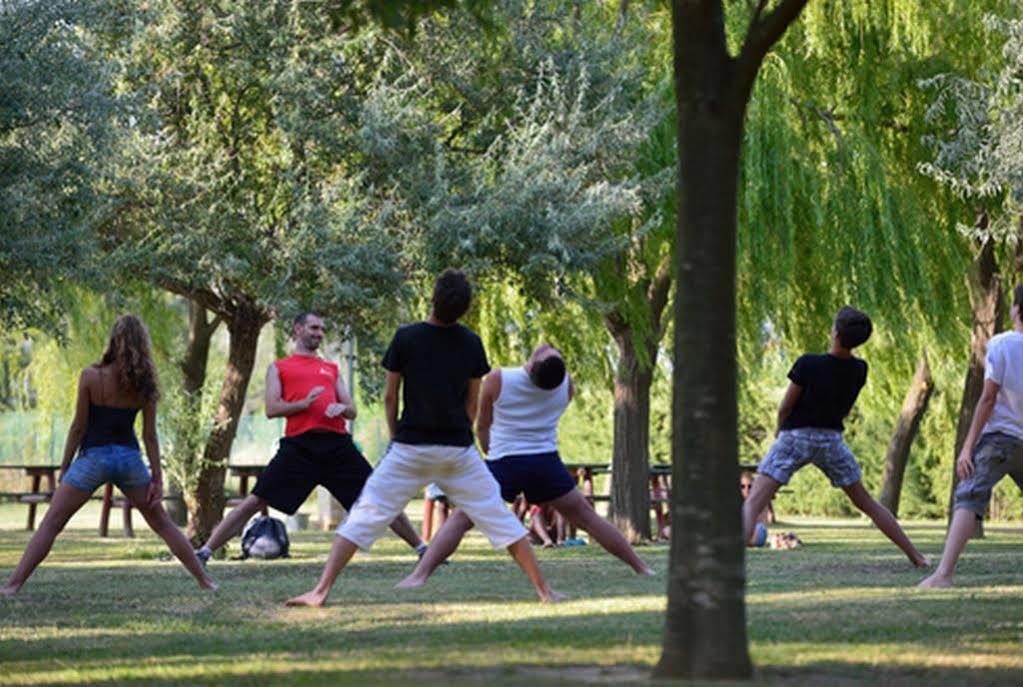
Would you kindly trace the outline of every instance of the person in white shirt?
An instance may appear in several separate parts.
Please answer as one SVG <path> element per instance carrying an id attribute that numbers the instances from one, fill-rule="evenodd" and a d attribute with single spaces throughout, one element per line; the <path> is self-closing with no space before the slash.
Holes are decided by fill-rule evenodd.
<path id="1" fill-rule="evenodd" d="M 598 515 L 592 506 L 576 488 L 576 484 L 561 460 L 557 450 L 557 426 L 572 397 L 573 385 L 560 352 L 548 344 L 540 344 L 522 367 L 493 370 L 486 378 L 481 391 L 477 430 L 481 447 L 487 455 L 486 464 L 500 486 L 502 497 L 511 504 L 521 492 L 530 504 L 550 505 L 576 527 L 587 532 L 606 550 L 620 559 L 641 575 L 652 575 L 653 571 L 636 553 L 622 534 L 610 523 Z M 404 588 L 415 588 L 423 585 L 436 567 L 455 551 L 465 534 L 474 524 L 460 508 L 454 512 L 439 531 L 413 573 L 397 586 Z"/>
<path id="2" fill-rule="evenodd" d="M 987 346 L 984 387 L 975 409 L 971 425 L 956 464 L 956 471 L 960 481 L 955 491 L 953 515 L 941 561 L 934 573 L 918 585 L 923 588 L 948 587 L 953 586 L 956 563 L 975 527 L 975 522 L 983 517 L 991 498 L 993 488 L 1008 474 L 1023 489 L 1023 320 L 1020 315 L 1023 304 L 1023 283 L 1015 288 L 1011 314 L 1013 329 L 992 337 Z"/>

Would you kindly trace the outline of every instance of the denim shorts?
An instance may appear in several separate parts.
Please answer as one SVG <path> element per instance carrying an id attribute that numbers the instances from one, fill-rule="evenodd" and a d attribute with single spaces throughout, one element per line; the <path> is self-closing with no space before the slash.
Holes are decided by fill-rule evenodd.
<path id="1" fill-rule="evenodd" d="M 983 517 L 990 501 L 994 487 L 1008 474 L 1023 490 L 1023 441 L 1015 437 L 999 432 L 992 432 L 983 435 L 974 448 L 973 453 L 974 473 L 970 478 L 959 482 L 954 495 L 954 509 L 964 509 L 972 511 L 979 517 Z"/>
<path id="2" fill-rule="evenodd" d="M 82 451 L 72 464 L 63 479 L 64 482 L 85 492 L 92 493 L 100 486 L 110 482 L 123 491 L 148 485 L 151 480 L 150 472 L 141 457 L 139 449 L 134 447 L 111 444 L 91 447 Z"/>
<path id="3" fill-rule="evenodd" d="M 836 430 L 812 428 L 798 428 L 781 432 L 758 467 L 758 472 L 767 476 L 783 484 L 787 484 L 794 473 L 809 463 L 813 463 L 827 476 L 834 487 L 841 488 L 847 487 L 861 480 L 861 470 L 856 460 L 844 442 L 841 433 Z"/>

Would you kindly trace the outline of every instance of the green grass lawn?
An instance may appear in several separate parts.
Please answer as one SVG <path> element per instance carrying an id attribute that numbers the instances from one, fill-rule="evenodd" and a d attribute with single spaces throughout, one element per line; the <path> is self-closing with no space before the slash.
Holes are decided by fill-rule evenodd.
<path id="1" fill-rule="evenodd" d="M 478 534 L 471 534 L 451 565 L 441 569 L 425 589 L 399 593 L 391 587 L 413 567 L 414 555 L 390 535 L 369 554 L 356 556 L 323 609 L 289 609 L 280 605 L 288 597 L 312 587 L 322 566 L 331 535 L 309 530 L 293 536 L 292 559 L 268 562 L 213 561 L 210 569 L 222 588 L 214 594 L 202 593 L 177 563 L 162 560 L 165 549 L 140 522 L 135 540 L 97 538 L 92 505 L 58 541 L 52 554 L 15 599 L 0 600 L 0 684 L 353 684 L 459 685 L 646 684 L 660 651 L 668 547 L 652 546 L 641 551 L 659 571 L 657 578 L 636 578 L 621 564 L 592 546 L 538 552 L 542 565 L 555 587 L 574 598 L 554 607 L 537 603 L 527 582 L 503 552 L 493 552 Z M 922 593 L 912 587 L 921 578 L 895 548 L 862 521 L 787 522 L 803 539 L 807 548 L 793 552 L 753 551 L 749 557 L 749 627 L 758 684 L 873 685 L 1020 685 L 1023 681 L 1023 526 L 989 525 L 987 540 L 971 543 L 960 569 L 960 588 Z M 5 580 L 27 540 L 24 505 L 0 505 L 0 573 Z M 944 526 L 912 522 L 908 532 L 929 555 L 939 554 Z"/>

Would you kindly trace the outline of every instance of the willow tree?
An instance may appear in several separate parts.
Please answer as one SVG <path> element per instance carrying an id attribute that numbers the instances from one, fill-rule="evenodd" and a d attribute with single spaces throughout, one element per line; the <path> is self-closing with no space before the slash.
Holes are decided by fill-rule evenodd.
<path id="1" fill-rule="evenodd" d="M 960 410 L 953 456 L 960 452 L 983 386 L 985 349 L 988 339 L 1004 327 L 1008 306 L 1005 296 L 1006 280 L 1019 280 L 1023 274 L 1023 109 L 1023 99 L 1019 87 L 1019 66 L 1023 58 L 1023 20 L 1005 19 L 990 13 L 983 21 L 988 30 L 1004 43 L 993 74 L 984 79 L 946 73 L 925 80 L 921 86 L 936 94 L 926 119 L 936 130 L 926 139 L 934 151 L 934 158 L 921 165 L 921 171 L 949 187 L 972 204 L 976 219 L 970 224 L 960 222 L 958 230 L 978 247 L 978 254 L 970 275 L 970 294 L 973 307 L 973 325 L 969 359 Z M 1006 243 L 1015 253 L 1009 266 L 1000 268 L 995 246 Z M 949 500 L 950 513 L 956 483 L 954 471 Z"/>
<path id="2" fill-rule="evenodd" d="M 985 5 L 905 0 L 898 2 L 812 3 L 766 59 L 750 104 L 743 153 L 738 245 L 740 282 L 738 292 L 742 449 L 745 460 L 758 460 L 771 442 L 773 415 L 784 387 L 786 368 L 802 350 L 824 350 L 830 321 L 838 307 L 849 302 L 868 311 L 875 320 L 875 336 L 862 351 L 871 365 L 869 383 L 848 423 L 847 440 L 864 467 L 864 483 L 875 489 L 883 473 L 882 447 L 895 433 L 900 405 L 924 349 L 929 350 L 936 391 L 911 454 L 904 505 L 913 516 L 933 517 L 943 512 L 962 382 L 961 359 L 971 337 L 969 290 L 961 278 L 974 260 L 969 239 L 955 232 L 956 217 L 973 214 L 968 204 L 919 172 L 918 165 L 933 156 L 923 138 L 933 130 L 925 115 L 933 97 L 917 83 L 960 64 L 970 74 L 982 68 L 998 50 L 981 30 Z M 848 514 L 847 500 L 815 475 L 801 474 L 792 482 L 793 495 L 783 497 L 787 512 Z"/>

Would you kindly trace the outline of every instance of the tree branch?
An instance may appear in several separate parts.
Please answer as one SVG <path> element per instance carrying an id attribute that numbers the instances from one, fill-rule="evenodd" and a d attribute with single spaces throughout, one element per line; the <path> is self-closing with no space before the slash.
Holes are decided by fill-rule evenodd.
<path id="1" fill-rule="evenodd" d="M 738 84 L 741 89 L 740 95 L 744 99 L 751 89 L 763 58 L 771 48 L 782 36 L 787 29 L 796 19 L 809 0 L 782 0 L 767 15 L 762 14 L 768 0 L 760 0 L 754 13 L 741 50 L 736 60 Z"/>
<path id="2" fill-rule="evenodd" d="M 659 265 L 648 290 L 648 301 L 650 308 L 651 320 L 654 331 L 658 333 L 658 343 L 664 334 L 665 324 L 663 316 L 667 305 L 672 283 L 672 277 L 671 262 L 669 258 L 665 258 Z"/>

